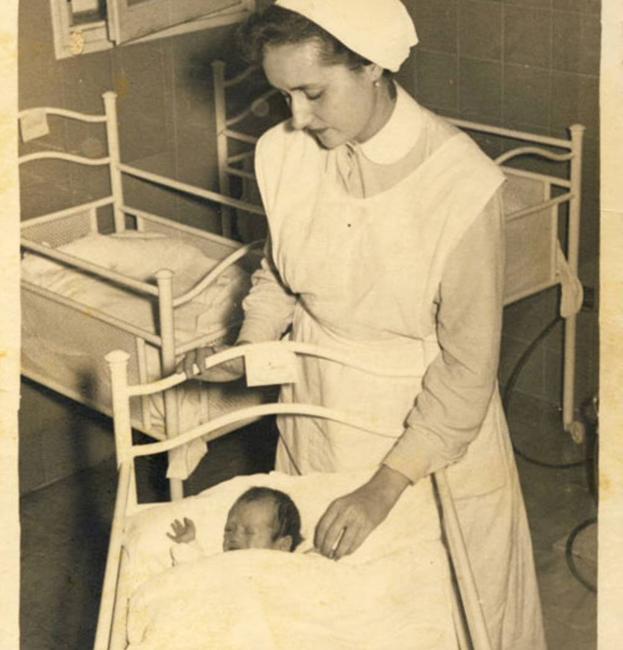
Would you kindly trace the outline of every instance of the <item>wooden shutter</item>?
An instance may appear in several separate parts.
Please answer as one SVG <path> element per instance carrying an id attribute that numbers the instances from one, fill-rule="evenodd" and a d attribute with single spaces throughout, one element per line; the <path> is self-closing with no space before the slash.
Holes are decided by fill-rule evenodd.
<path id="1" fill-rule="evenodd" d="M 182 23 L 228 10 L 236 10 L 248 6 L 248 2 L 244 0 L 107 0 L 107 5 L 110 37 L 113 42 L 118 44 L 157 32 Z"/>

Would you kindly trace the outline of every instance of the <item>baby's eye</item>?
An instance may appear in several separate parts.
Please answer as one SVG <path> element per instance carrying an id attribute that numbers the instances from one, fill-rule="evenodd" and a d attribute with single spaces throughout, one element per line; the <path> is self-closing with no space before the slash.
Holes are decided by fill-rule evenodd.
<path id="1" fill-rule="evenodd" d="M 306 93 L 306 96 L 308 100 L 313 101 L 320 99 L 322 97 L 323 93 L 321 90 L 320 92 L 312 93 Z"/>

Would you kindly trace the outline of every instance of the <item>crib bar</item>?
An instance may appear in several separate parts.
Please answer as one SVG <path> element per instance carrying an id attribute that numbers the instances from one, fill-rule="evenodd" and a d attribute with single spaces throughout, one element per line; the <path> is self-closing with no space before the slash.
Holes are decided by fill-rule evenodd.
<path id="1" fill-rule="evenodd" d="M 317 418 L 328 419 L 354 427 L 383 438 L 396 439 L 404 431 L 403 427 L 373 427 L 366 421 L 350 414 L 319 406 L 297 403 L 270 403 L 249 407 L 222 415 L 181 434 L 174 438 L 159 442 L 143 444 L 133 448 L 131 453 L 134 458 L 167 452 L 184 445 L 198 438 L 211 435 L 211 433 L 241 422 L 254 421 L 262 417 L 272 415 L 304 415 Z"/>
<path id="2" fill-rule="evenodd" d="M 227 160 L 229 164 L 243 161 L 254 158 L 255 153 L 254 149 L 249 151 L 247 151 L 229 156 Z"/>
<path id="3" fill-rule="evenodd" d="M 521 209 L 509 214 L 505 218 L 507 222 L 520 218 L 533 213 L 537 213 L 554 206 L 559 205 L 568 201 L 573 197 L 573 193 L 565 193 L 565 194 L 540 203 L 536 205 Z"/>
<path id="4" fill-rule="evenodd" d="M 89 209 L 96 209 L 110 205 L 114 202 L 110 196 L 105 198 L 71 207 L 52 213 L 29 219 L 22 221 L 20 228 L 22 232 L 27 230 L 31 227 L 54 221 Z"/>
<path id="5" fill-rule="evenodd" d="M 539 147 L 525 146 L 510 150 L 499 156 L 495 159 L 495 162 L 500 165 L 515 157 L 530 154 L 535 154 L 547 159 L 559 162 L 563 162 L 571 160 L 573 153 L 560 154 L 556 154 L 548 150 Z"/>
<path id="6" fill-rule="evenodd" d="M 64 263 L 69 266 L 83 269 L 100 277 L 104 277 L 114 281 L 122 285 L 146 294 L 158 296 L 158 289 L 151 284 L 139 281 L 122 274 L 89 262 L 74 256 L 28 240 L 23 240 L 20 245 L 26 249 L 36 252 L 44 256 Z"/>
<path id="7" fill-rule="evenodd" d="M 558 187 L 571 189 L 571 181 L 555 176 L 533 172 L 508 166 L 502 166 L 502 170 L 506 175 L 510 175 L 534 179 L 538 181 L 549 182 L 550 184 Z"/>
<path id="8" fill-rule="evenodd" d="M 241 83 L 258 70 L 258 66 L 250 66 L 244 70 L 239 74 L 228 79 L 222 78 L 224 79 L 223 86 L 227 88 L 237 85 Z M 222 61 L 216 61 L 213 63 L 217 63 L 223 66 L 223 70 L 225 65 Z"/>
<path id="9" fill-rule="evenodd" d="M 272 87 L 256 98 L 247 109 L 246 109 L 226 120 L 226 126 L 230 127 L 242 121 L 254 113 L 256 106 L 261 103 L 265 102 L 278 92 Z"/>
<path id="10" fill-rule="evenodd" d="M 18 160 L 19 164 L 27 163 L 35 160 L 50 159 L 56 159 L 91 166 L 98 166 L 105 165 L 110 163 L 110 157 L 96 158 L 90 158 L 73 154 L 58 152 L 45 151 L 25 155 L 20 157 Z"/>
<path id="11" fill-rule="evenodd" d="M 573 195 L 570 201 L 567 255 L 567 259 L 572 272 L 577 275 L 578 265 L 580 229 L 582 167 L 582 153 L 584 126 L 576 124 L 570 127 L 573 149 L 570 177 Z M 566 431 L 571 432 L 575 413 L 575 385 L 576 327 L 576 314 L 565 319 L 564 333 L 563 401 L 563 424 Z"/>
<path id="12" fill-rule="evenodd" d="M 227 165 L 228 145 L 226 131 L 227 127 L 225 89 L 225 62 L 215 60 L 212 64 L 217 145 L 217 156 L 219 192 L 224 195 L 230 195 L 231 191 L 229 178 L 225 170 Z M 232 236 L 234 213 L 230 207 L 224 207 L 221 212 L 221 233 L 227 237 Z"/>
<path id="13" fill-rule="evenodd" d="M 222 205 L 240 209 L 260 215 L 264 215 L 263 209 L 254 204 L 240 200 L 231 198 L 216 192 L 204 189 L 182 182 L 167 178 L 163 176 L 141 170 L 125 164 L 120 164 L 121 171 L 135 177 L 178 190 L 207 199 Z"/>
<path id="14" fill-rule="evenodd" d="M 163 226 L 168 230 L 178 231 L 185 234 L 194 236 L 194 238 L 201 239 L 223 245 L 233 250 L 241 245 L 239 242 L 226 238 L 211 232 L 198 230 L 191 226 L 187 226 L 178 222 L 174 222 L 169 219 L 140 209 L 125 205 L 124 210 L 127 214 L 135 216 L 139 222 L 142 231 L 146 230 L 145 223 L 150 222 L 159 226 Z"/>
<path id="15" fill-rule="evenodd" d="M 41 109 L 48 115 L 55 115 L 85 122 L 96 123 L 105 122 L 107 118 L 103 115 L 97 115 L 82 113 L 65 109 L 50 107 L 42 107 Z M 26 109 L 19 112 L 17 117 L 21 119 L 31 111 L 37 109 Z"/>
<path id="16" fill-rule="evenodd" d="M 120 169 L 120 154 L 117 111 L 116 104 L 117 94 L 110 91 L 103 94 L 105 108 L 107 133 L 110 161 L 110 176 L 113 200 L 114 200 L 114 217 L 115 231 L 119 233 L 125 231 L 125 217 L 122 208 L 124 202 L 123 193 L 122 177 Z"/>
<path id="17" fill-rule="evenodd" d="M 224 258 L 194 287 L 185 294 L 173 300 L 173 306 L 176 308 L 189 302 L 202 292 L 211 284 L 226 270 L 246 255 L 252 250 L 264 244 L 266 240 L 262 239 L 242 246 Z"/>
<path id="18" fill-rule="evenodd" d="M 112 392 L 112 404 L 114 416 L 114 431 L 117 463 L 118 467 L 131 456 L 132 442 L 130 411 L 130 405 L 126 396 L 128 392 L 127 373 L 127 367 L 130 356 L 127 352 L 120 350 L 115 350 L 105 356 L 110 371 Z"/>
<path id="19" fill-rule="evenodd" d="M 255 145 L 257 142 L 258 138 L 235 130 L 228 129 L 224 130 L 226 135 L 231 138 L 248 144 Z"/>
<path id="20" fill-rule="evenodd" d="M 435 472 L 434 477 L 440 501 L 445 532 L 456 577 L 458 584 L 462 602 L 465 612 L 470 636 L 474 650 L 491 650 L 491 645 L 474 578 L 471 568 L 454 503 L 446 475 L 445 469 Z"/>
<path id="21" fill-rule="evenodd" d="M 166 376 L 175 372 L 176 361 L 175 346 L 175 330 L 173 304 L 173 273 L 169 270 L 160 270 L 156 275 L 159 292 L 159 302 L 160 333 L 162 341 L 161 354 L 162 373 Z M 175 438 L 179 432 L 179 413 L 176 389 L 174 387 L 164 392 L 165 428 L 167 438 Z M 183 482 L 178 479 L 170 479 L 170 493 L 172 501 L 183 498 Z"/>
<path id="22" fill-rule="evenodd" d="M 146 347 L 145 340 L 140 337 L 136 337 L 136 353 L 139 381 L 142 383 L 148 381 L 147 368 Z M 143 427 L 145 431 L 151 430 L 151 417 L 149 405 L 149 399 L 146 395 L 141 398 L 141 414 Z"/>
<path id="23" fill-rule="evenodd" d="M 545 136 L 509 129 L 487 125 L 455 118 L 445 118 L 451 123 L 463 129 L 503 136 L 521 140 L 544 144 L 556 147 L 568 149 L 572 149 L 572 144 L 570 140 L 555 138 L 549 136 Z"/>
<path id="24" fill-rule="evenodd" d="M 237 176 L 243 178 L 250 180 L 255 181 L 256 178 L 254 173 L 242 170 L 230 166 L 226 166 L 224 171 L 229 175 Z"/>
<path id="25" fill-rule="evenodd" d="M 123 461 L 120 466 L 120 471 L 111 532 L 108 551 L 105 574 L 94 646 L 94 650 L 109 650 L 114 617 L 117 603 L 117 591 L 119 579 L 124 527 L 124 520 L 131 484 L 130 476 L 133 472 L 131 464 Z"/>

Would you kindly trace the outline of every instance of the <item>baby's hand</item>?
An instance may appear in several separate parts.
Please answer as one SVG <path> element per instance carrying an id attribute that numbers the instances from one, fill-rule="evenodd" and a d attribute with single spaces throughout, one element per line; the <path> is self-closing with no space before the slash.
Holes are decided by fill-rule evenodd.
<path id="1" fill-rule="evenodd" d="M 178 543 L 187 543 L 192 542 L 195 538 L 196 529 L 193 521 L 187 518 L 183 518 L 183 523 L 176 519 L 171 525 L 173 532 L 173 534 L 167 532 L 167 536 L 175 542 Z"/>

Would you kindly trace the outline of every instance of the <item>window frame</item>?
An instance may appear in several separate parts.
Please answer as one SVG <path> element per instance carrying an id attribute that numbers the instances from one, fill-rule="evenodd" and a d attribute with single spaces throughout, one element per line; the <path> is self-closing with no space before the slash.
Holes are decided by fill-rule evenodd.
<path id="1" fill-rule="evenodd" d="M 173 25 L 134 39 L 115 43 L 113 38 L 114 28 L 110 22 L 110 16 L 124 16 L 123 12 L 119 13 L 116 3 L 122 1 L 125 5 L 127 0 L 107 0 L 110 4 L 107 19 L 72 25 L 71 3 L 67 0 L 50 0 L 55 55 L 57 60 L 109 49 L 116 46 L 128 46 L 133 44 L 226 25 L 242 21 L 255 10 L 256 0 L 239 0 L 239 5 L 219 10 L 212 14 L 189 20 L 180 24 Z M 165 7 L 170 0 L 149 0 L 152 11 L 160 4 Z"/>

